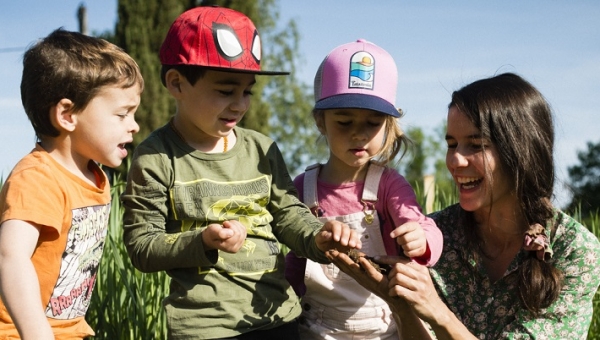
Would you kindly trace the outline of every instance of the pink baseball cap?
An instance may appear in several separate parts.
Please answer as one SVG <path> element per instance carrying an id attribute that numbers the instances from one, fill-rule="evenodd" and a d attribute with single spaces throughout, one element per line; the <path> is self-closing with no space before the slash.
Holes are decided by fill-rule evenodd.
<path id="1" fill-rule="evenodd" d="M 253 22 L 244 14 L 228 8 L 213 6 L 200 6 L 189 10 L 181 14 L 172 24 L 160 49 L 159 57 L 162 65 L 194 65 L 226 71 L 248 73 L 274 75 L 282 75 L 289 74 L 289 72 L 270 71 L 263 71 L 260 66 L 262 49 L 260 36 Z"/>
<path id="2" fill-rule="evenodd" d="M 314 82 L 315 109 L 323 110 L 328 109 L 350 108 L 369 109 L 397 117 L 401 117 L 395 105 L 398 77 L 396 64 L 390 54 L 378 46 L 363 39 L 359 39 L 355 42 L 349 43 L 337 47 L 328 54 L 319 67 Z"/>

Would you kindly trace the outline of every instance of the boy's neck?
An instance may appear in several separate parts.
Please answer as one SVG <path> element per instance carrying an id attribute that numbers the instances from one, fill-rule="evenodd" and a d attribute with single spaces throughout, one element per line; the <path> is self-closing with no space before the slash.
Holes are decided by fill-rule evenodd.
<path id="1" fill-rule="evenodd" d="M 197 129 L 199 133 L 193 133 L 189 131 L 189 129 L 179 124 L 177 118 L 173 118 L 169 121 L 169 125 L 183 142 L 197 150 L 207 153 L 224 153 L 231 149 L 237 140 L 236 133 L 232 130 L 228 135 L 221 137 L 216 137 L 208 135 Z"/>
<path id="2" fill-rule="evenodd" d="M 89 168 L 90 159 L 74 159 L 72 149 L 65 144 L 70 144 L 64 139 L 58 137 L 56 138 L 48 138 L 39 142 L 40 146 L 59 164 L 66 169 L 89 184 L 97 187 L 100 185 L 98 182 L 97 174 Z"/>

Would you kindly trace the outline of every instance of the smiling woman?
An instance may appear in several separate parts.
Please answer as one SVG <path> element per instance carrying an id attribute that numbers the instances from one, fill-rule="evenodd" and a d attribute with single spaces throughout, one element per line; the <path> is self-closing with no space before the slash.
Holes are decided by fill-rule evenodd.
<path id="1" fill-rule="evenodd" d="M 334 262 L 364 285 L 386 299 L 402 322 L 402 334 L 409 339 L 418 330 L 423 331 L 416 316 L 428 323 L 438 339 L 477 339 L 538 338 L 548 339 L 585 338 L 592 316 L 592 299 L 600 283 L 600 241 L 578 222 L 550 204 L 554 179 L 553 154 L 554 133 L 551 111 L 543 96 L 529 83 L 515 74 L 503 74 L 474 82 L 453 93 L 449 107 L 446 139 L 448 143 L 447 166 L 459 188 L 459 203 L 431 215 L 444 235 L 443 255 L 435 267 L 428 269 L 413 262 L 389 257 L 374 259 L 393 266 L 389 276 L 384 278 L 364 259 L 359 264 L 367 269 L 367 273 L 361 272 L 354 263 L 343 254 L 333 253 Z"/>

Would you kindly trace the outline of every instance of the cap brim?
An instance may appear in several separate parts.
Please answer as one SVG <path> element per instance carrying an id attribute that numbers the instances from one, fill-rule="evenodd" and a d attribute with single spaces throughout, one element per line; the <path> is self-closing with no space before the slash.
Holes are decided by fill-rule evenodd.
<path id="1" fill-rule="evenodd" d="M 260 75 L 289 75 L 290 73 L 291 72 L 281 71 L 265 71 L 263 70 L 259 71 L 242 69 L 230 68 L 209 67 L 203 66 L 199 66 L 201 67 L 212 70 L 224 72 L 239 73 L 255 74 Z"/>
<path id="2" fill-rule="evenodd" d="M 321 110 L 332 109 L 352 108 L 361 109 L 368 109 L 390 115 L 399 119 L 400 115 L 396 107 L 388 102 L 376 96 L 364 94 L 340 94 L 320 100 L 315 104 L 315 109 Z"/>

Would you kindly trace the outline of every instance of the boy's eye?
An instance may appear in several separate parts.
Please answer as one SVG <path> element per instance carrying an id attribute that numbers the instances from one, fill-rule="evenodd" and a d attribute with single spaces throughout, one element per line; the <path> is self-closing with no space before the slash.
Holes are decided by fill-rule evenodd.
<path id="1" fill-rule="evenodd" d="M 246 90 L 245 92 L 244 90 L 244 95 L 248 96 L 252 96 L 253 94 L 254 93 L 250 90 Z"/>

